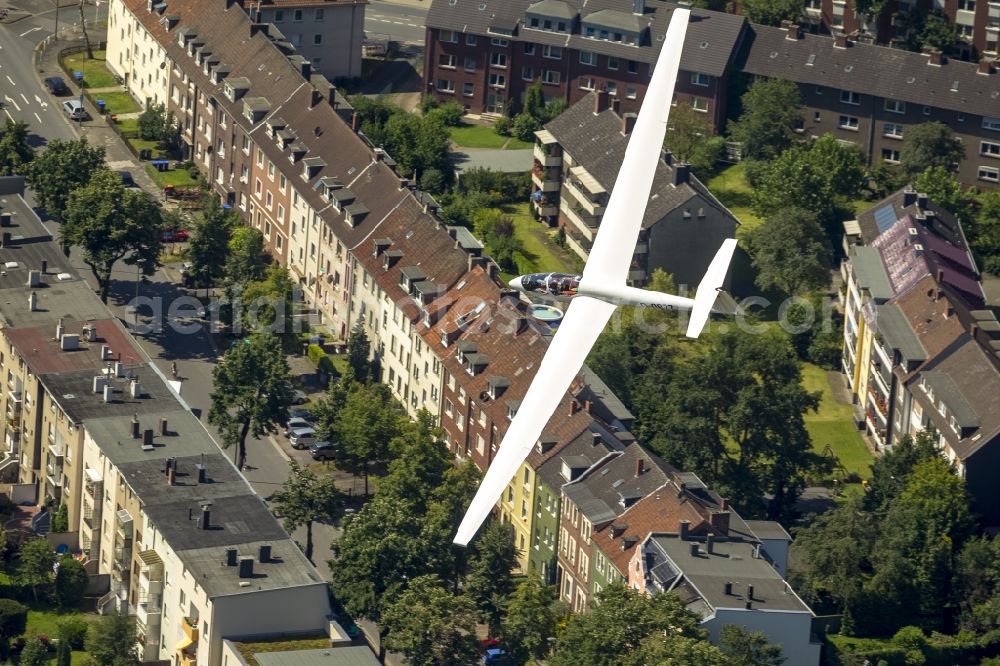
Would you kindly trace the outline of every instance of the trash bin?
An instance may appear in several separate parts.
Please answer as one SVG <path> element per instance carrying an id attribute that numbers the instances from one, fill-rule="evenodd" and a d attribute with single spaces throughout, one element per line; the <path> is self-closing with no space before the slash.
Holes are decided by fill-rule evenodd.
<path id="1" fill-rule="evenodd" d="M 99 98 L 96 101 L 98 111 L 101 115 L 105 114 L 105 109 L 106 105 L 105 100 Z"/>
<path id="2" fill-rule="evenodd" d="M 83 77 L 83 73 L 80 71 L 74 71 L 73 74 L 74 79 L 79 82 L 82 81 Z"/>

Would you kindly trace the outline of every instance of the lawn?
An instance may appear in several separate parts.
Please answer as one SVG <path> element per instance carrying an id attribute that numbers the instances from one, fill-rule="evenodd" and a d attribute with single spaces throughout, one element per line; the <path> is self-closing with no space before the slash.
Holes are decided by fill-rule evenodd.
<path id="1" fill-rule="evenodd" d="M 450 128 L 451 139 L 457 146 L 465 148 L 505 149 L 524 149 L 533 147 L 531 143 L 527 143 L 511 137 L 506 137 L 496 134 L 491 126 L 475 125 L 464 123 L 460 126 Z"/>
<path id="2" fill-rule="evenodd" d="M 142 150 L 147 149 L 152 150 L 152 159 L 166 159 L 168 156 L 168 151 L 161 149 L 159 141 L 151 140 L 143 140 L 136 138 L 128 138 L 127 140 L 137 153 Z"/>
<path id="3" fill-rule="evenodd" d="M 58 637 L 58 624 L 68 618 L 73 617 L 80 617 L 89 623 L 96 623 L 99 617 L 93 614 L 71 613 L 62 613 L 52 610 L 39 610 L 31 609 L 29 611 L 25 635 L 43 635 L 53 638 Z M 87 661 L 89 656 L 87 652 L 74 650 L 72 654 L 72 666 L 78 666 L 83 664 Z M 50 653 L 52 663 L 54 663 L 55 653 Z"/>
<path id="4" fill-rule="evenodd" d="M 72 72 L 79 71 L 84 73 L 83 88 L 95 88 L 115 86 L 118 84 L 113 73 L 107 69 L 105 59 L 105 50 L 94 50 L 94 60 L 86 60 L 86 53 L 83 51 L 66 56 L 63 60 L 63 65 L 72 78 Z"/>
<path id="5" fill-rule="evenodd" d="M 125 118 L 117 120 L 118 129 L 123 136 L 130 137 L 134 137 L 138 136 L 138 118 Z"/>
<path id="6" fill-rule="evenodd" d="M 146 170 L 152 179 L 157 183 L 158 187 L 162 188 L 168 185 L 172 185 L 176 187 L 195 187 L 199 185 L 199 179 L 192 178 L 187 169 L 176 169 L 164 172 L 157 171 L 152 165 L 147 163 Z"/>
<path id="7" fill-rule="evenodd" d="M 724 169 L 707 183 L 710 190 L 724 205 L 728 207 L 741 223 L 740 227 L 737 232 L 737 237 L 741 239 L 750 231 L 758 226 L 763 221 L 753 213 L 750 208 L 751 201 L 750 197 L 752 190 L 744 177 L 744 164 L 737 164 Z"/>
<path id="8" fill-rule="evenodd" d="M 117 114 L 134 113 L 142 110 L 139 104 L 133 99 L 129 93 L 122 91 L 107 91 L 109 92 L 89 93 L 96 103 L 96 99 L 103 99 L 105 103 L 106 112 Z"/>
<path id="9" fill-rule="evenodd" d="M 863 478 L 870 478 L 870 464 L 874 458 L 853 423 L 853 406 L 835 400 L 826 371 L 817 366 L 806 363 L 803 367 L 803 384 L 808 391 L 823 391 L 821 402 L 818 413 L 808 413 L 805 417 L 806 426 L 811 436 L 815 450 L 822 453 L 828 444 L 840 462 L 849 472 L 858 474 Z"/>
<path id="10" fill-rule="evenodd" d="M 577 273 L 579 267 L 574 255 L 556 245 L 552 238 L 553 231 L 534 220 L 529 211 L 527 203 L 504 206 L 503 212 L 514 220 L 515 235 L 522 244 L 523 252 L 516 254 L 519 272 L 525 273 L 553 271 Z M 505 280 L 515 276 L 503 275 Z"/>

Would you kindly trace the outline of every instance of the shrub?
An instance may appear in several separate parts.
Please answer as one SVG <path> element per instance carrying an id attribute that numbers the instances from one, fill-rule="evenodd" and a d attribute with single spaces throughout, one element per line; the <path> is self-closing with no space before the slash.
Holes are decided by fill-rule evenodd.
<path id="1" fill-rule="evenodd" d="M 89 581 L 89 577 L 82 563 L 71 556 L 67 555 L 61 559 L 59 569 L 56 575 L 56 593 L 60 606 L 65 609 L 76 608 L 81 605 Z"/>
<path id="2" fill-rule="evenodd" d="M 425 113 L 430 116 L 440 119 L 445 126 L 459 126 L 465 113 L 465 107 L 456 102 L 449 102 L 436 107 Z"/>
<path id="3" fill-rule="evenodd" d="M 26 627 L 28 608 L 12 599 L 0 599 L 0 658 L 6 657 L 10 640 L 24 632 Z"/>
<path id="4" fill-rule="evenodd" d="M 81 617 L 69 617 L 57 624 L 57 635 L 60 641 L 65 641 L 73 649 L 82 650 L 84 647 L 88 629 L 88 623 Z"/>
<path id="5" fill-rule="evenodd" d="M 322 372 L 328 375 L 336 375 L 337 373 L 332 361 L 323 349 L 323 348 L 316 344 L 310 344 L 307 349 L 307 355 L 316 367 L 318 371 Z"/>
<path id="6" fill-rule="evenodd" d="M 516 138 L 525 142 L 534 142 L 534 132 L 541 128 L 541 124 L 538 119 L 526 113 L 522 113 L 515 118 L 511 129 L 511 134 Z"/>
<path id="7" fill-rule="evenodd" d="M 494 123 L 493 127 L 495 133 L 501 136 L 511 136 L 511 118 L 504 116 L 500 116 Z"/>
<path id="8" fill-rule="evenodd" d="M 199 170 L 196 166 L 191 166 L 186 169 L 188 173 L 191 178 L 196 180 L 200 179 L 201 175 Z"/>

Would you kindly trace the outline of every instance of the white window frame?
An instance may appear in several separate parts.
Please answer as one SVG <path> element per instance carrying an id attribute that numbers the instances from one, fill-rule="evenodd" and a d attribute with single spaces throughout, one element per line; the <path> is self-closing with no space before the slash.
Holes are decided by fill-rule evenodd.
<path id="1" fill-rule="evenodd" d="M 562 47 L 547 45 L 543 45 L 543 50 L 542 54 L 543 58 L 558 60 L 562 60 Z"/>
<path id="2" fill-rule="evenodd" d="M 906 114 L 906 104 L 903 100 L 889 99 L 884 99 L 884 110 L 891 113 L 900 114 Z"/>
<path id="3" fill-rule="evenodd" d="M 857 117 L 846 115 L 840 115 L 838 119 L 838 128 L 841 129 L 855 132 L 859 131 L 860 119 Z"/>
<path id="4" fill-rule="evenodd" d="M 592 66 L 597 66 L 597 55 L 595 52 L 587 51 L 580 51 L 580 63 L 585 65 Z"/>
<path id="5" fill-rule="evenodd" d="M 711 77 L 706 74 L 698 72 L 691 72 L 691 84 L 699 86 L 707 87 L 710 85 Z"/>
<path id="6" fill-rule="evenodd" d="M 542 75 L 542 83 L 546 85 L 559 85 L 561 82 L 561 72 L 557 70 L 543 70 Z"/>
<path id="7" fill-rule="evenodd" d="M 841 90 L 840 99 L 841 103 L 855 106 L 859 106 L 861 103 L 861 95 L 856 92 L 848 90 Z"/>
<path id="8" fill-rule="evenodd" d="M 980 141 L 980 155 L 988 157 L 1000 158 L 1000 143 L 987 141 Z"/>
<path id="9" fill-rule="evenodd" d="M 980 165 L 978 168 L 978 173 L 977 178 L 982 181 L 996 183 L 1000 182 L 1000 168 L 990 166 Z"/>

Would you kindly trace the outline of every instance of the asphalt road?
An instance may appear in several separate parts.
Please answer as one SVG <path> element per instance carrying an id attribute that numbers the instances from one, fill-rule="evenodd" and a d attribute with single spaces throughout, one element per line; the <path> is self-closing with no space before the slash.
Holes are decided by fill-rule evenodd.
<path id="1" fill-rule="evenodd" d="M 365 27 L 366 35 L 370 38 L 382 38 L 390 40 L 415 44 L 423 44 L 425 40 L 425 21 L 429 2 L 419 3 L 409 2 L 403 3 L 372 0 L 366 8 L 365 21 Z"/>

